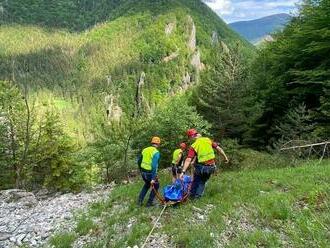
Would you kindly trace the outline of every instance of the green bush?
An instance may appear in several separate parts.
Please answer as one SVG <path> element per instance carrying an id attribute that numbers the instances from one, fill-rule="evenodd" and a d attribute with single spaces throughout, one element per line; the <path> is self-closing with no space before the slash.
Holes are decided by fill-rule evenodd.
<path id="1" fill-rule="evenodd" d="M 251 170 L 266 169 L 279 168 L 288 167 L 296 165 L 296 163 L 289 158 L 284 156 L 281 154 L 273 154 L 266 152 L 262 152 L 250 149 L 241 149 L 240 153 L 242 157 L 243 158 L 241 162 L 240 167 L 242 170 Z"/>
<path id="2" fill-rule="evenodd" d="M 208 130 L 210 126 L 200 115 L 198 115 L 194 107 L 188 105 L 187 99 L 176 97 L 168 100 L 168 104 L 159 107 L 149 119 L 143 125 L 134 140 L 134 147 L 138 149 L 139 151 L 150 145 L 151 136 L 159 136 L 162 141 L 159 149 L 161 154 L 161 165 L 164 167 L 170 166 L 172 153 L 178 146 L 182 142 L 188 142 L 186 132 L 190 128 L 195 128 L 202 134 L 208 134 Z"/>
<path id="3" fill-rule="evenodd" d="M 226 140 L 221 141 L 219 145 L 222 147 L 226 154 L 229 159 L 229 163 L 227 164 L 221 162 L 221 164 L 220 168 L 225 169 L 236 170 L 241 168 L 242 167 L 242 163 L 244 159 L 244 155 L 243 154 L 240 146 L 236 140 L 228 139 L 224 139 Z"/>

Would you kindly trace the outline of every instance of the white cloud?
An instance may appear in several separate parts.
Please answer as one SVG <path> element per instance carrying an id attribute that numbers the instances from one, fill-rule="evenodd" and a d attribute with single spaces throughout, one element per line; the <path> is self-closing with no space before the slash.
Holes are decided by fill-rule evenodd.
<path id="1" fill-rule="evenodd" d="M 264 5 L 268 7 L 274 8 L 281 7 L 294 7 L 297 2 L 297 0 L 289 0 L 285 1 L 281 0 L 282 1 L 277 1 L 265 2 L 265 4 Z"/>
<path id="2" fill-rule="evenodd" d="M 234 11 L 234 7 L 232 6 L 232 2 L 229 0 L 205 0 L 205 2 L 210 8 L 223 15 L 227 15 L 232 13 Z"/>
<path id="3" fill-rule="evenodd" d="M 243 20 L 249 20 L 258 18 L 269 15 L 280 13 L 290 13 L 296 9 L 295 6 L 298 3 L 303 0 L 203 0 L 206 4 L 216 12 L 225 20 L 228 22 Z"/>

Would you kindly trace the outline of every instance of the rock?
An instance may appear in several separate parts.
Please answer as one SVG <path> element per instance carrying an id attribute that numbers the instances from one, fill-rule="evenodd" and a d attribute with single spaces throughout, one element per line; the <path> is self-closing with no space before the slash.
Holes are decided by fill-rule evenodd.
<path id="1" fill-rule="evenodd" d="M 212 45 L 216 45 L 219 41 L 218 34 L 216 31 L 213 31 L 212 35 L 211 40 Z"/>
<path id="2" fill-rule="evenodd" d="M 133 218 L 130 218 L 127 225 L 127 228 L 129 231 L 136 222 L 138 220 L 134 217 L 131 217 Z"/>
<path id="3" fill-rule="evenodd" d="M 205 66 L 203 65 L 205 64 L 201 63 L 200 52 L 198 49 L 193 55 L 191 59 L 191 65 L 198 71 L 203 70 Z"/>
<path id="4" fill-rule="evenodd" d="M 189 23 L 191 27 L 188 43 L 188 47 L 191 51 L 195 51 L 196 47 L 196 27 L 193 20 L 191 16 L 188 16 L 188 23 Z"/>
<path id="5" fill-rule="evenodd" d="M 24 191 L 26 190 L 14 189 L 11 189 L 7 190 L 1 191 L 0 196 L 0 200 L 2 200 L 7 203 L 15 203 L 28 207 L 32 207 L 38 204 L 38 202 L 36 198 L 33 193 L 29 192 Z"/>
<path id="6" fill-rule="evenodd" d="M 173 60 L 179 56 L 179 52 L 175 52 L 171 54 L 170 55 L 163 58 L 163 61 L 167 63 L 168 62 L 172 61 Z"/>
<path id="7" fill-rule="evenodd" d="M 23 234 L 18 235 L 16 238 L 16 244 L 19 246 L 23 245 L 22 244 L 23 239 L 25 238 L 26 234 L 23 233 Z"/>
<path id="8" fill-rule="evenodd" d="M 12 236 L 10 235 L 12 234 L 4 232 L 0 232 L 0 241 L 3 241 L 8 239 Z"/>
<path id="9" fill-rule="evenodd" d="M 118 105 L 118 100 L 119 96 L 113 96 L 111 93 L 109 96 L 108 94 L 105 98 L 106 111 L 108 119 L 118 122 L 119 122 L 123 113 L 123 112 L 122 108 Z"/>
<path id="10" fill-rule="evenodd" d="M 30 197 L 25 197 L 20 203 L 24 206 L 30 208 L 36 206 L 38 204 L 38 200 L 36 199 L 34 195 Z"/>
<path id="11" fill-rule="evenodd" d="M 185 91 L 188 89 L 192 82 L 191 81 L 191 77 L 189 73 L 187 71 L 186 73 L 183 77 L 181 87 L 180 86 L 178 91 L 180 92 Z"/>
<path id="12" fill-rule="evenodd" d="M 0 200 L 7 202 L 7 203 L 15 201 L 20 198 L 19 195 L 26 193 L 26 191 L 18 189 L 7 189 L 9 190 L 4 190 L 0 192 Z"/>
<path id="13" fill-rule="evenodd" d="M 32 246 L 36 246 L 37 244 L 37 243 L 33 238 L 30 242 Z"/>
<path id="14" fill-rule="evenodd" d="M 53 233 L 62 232 L 69 232 L 74 230 L 75 226 L 74 211 L 80 211 L 88 205 L 93 202 L 104 200 L 113 188 L 113 183 L 91 192 L 82 192 L 78 194 L 57 194 L 57 196 L 49 196 L 46 191 L 35 193 L 40 196 L 39 203 L 33 193 L 22 190 L 14 189 L 10 190 L 0 191 L 0 247 L 16 247 L 25 244 L 29 247 L 42 247 L 47 243 L 49 238 Z M 90 238 L 81 243 L 86 244 Z M 81 247 L 84 245 L 79 245 L 76 247 Z"/>
<path id="15" fill-rule="evenodd" d="M 197 218 L 202 221 L 206 219 L 205 218 L 204 215 L 197 213 Z"/>
<path id="16" fill-rule="evenodd" d="M 193 206 L 192 209 L 196 212 L 201 213 L 205 213 L 203 212 L 205 211 L 200 208 Z"/>
<path id="17" fill-rule="evenodd" d="M 146 247 L 150 247 L 161 248 L 175 247 L 175 246 L 171 241 L 169 236 L 165 234 L 157 233 L 156 233 L 152 235 L 151 236 L 146 245 Z M 136 246 L 132 247 L 134 248 Z"/>
<path id="18" fill-rule="evenodd" d="M 167 36 L 171 34 L 173 31 L 176 25 L 174 24 L 176 23 L 168 23 L 165 27 L 165 33 Z"/>
<path id="19" fill-rule="evenodd" d="M 228 47 L 225 42 L 221 41 L 221 46 L 223 50 L 224 53 L 229 54 L 230 52 L 229 48 Z"/>
<path id="20" fill-rule="evenodd" d="M 32 234 L 28 233 L 23 240 L 23 242 L 29 242 L 31 237 L 31 235 Z"/>
<path id="21" fill-rule="evenodd" d="M 38 191 L 35 195 L 38 200 L 43 200 L 48 198 L 50 194 L 50 192 L 46 189 L 42 189 Z"/>
<path id="22" fill-rule="evenodd" d="M 41 232 L 40 236 L 42 239 L 46 239 L 49 235 L 49 233 L 47 232 Z"/>
<path id="23" fill-rule="evenodd" d="M 187 85 L 191 83 L 191 77 L 189 73 L 187 71 L 185 75 L 183 78 L 182 82 L 183 84 L 187 84 Z"/>

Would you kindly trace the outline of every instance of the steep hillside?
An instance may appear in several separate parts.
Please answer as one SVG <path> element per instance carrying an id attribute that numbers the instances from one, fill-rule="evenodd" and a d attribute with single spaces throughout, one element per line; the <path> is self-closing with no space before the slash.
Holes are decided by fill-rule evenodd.
<path id="1" fill-rule="evenodd" d="M 187 0 L 156 1 L 146 0 L 106 1 L 102 0 L 90 1 L 77 1 L 63 0 L 52 3 L 42 0 L 32 2 L 16 0 L 3 2 L 1 7 L 0 48 L 0 80 L 11 80 L 21 85 L 28 85 L 32 94 L 37 96 L 37 104 L 43 105 L 51 100 L 51 104 L 60 109 L 69 129 L 74 133 L 85 137 L 88 130 L 87 124 L 91 112 L 102 111 L 111 118 L 118 119 L 124 113 L 131 115 L 135 110 L 134 106 L 137 88 L 141 86 L 142 107 L 150 112 L 164 97 L 182 92 L 200 80 L 199 76 L 205 67 L 212 67 L 209 58 L 215 45 L 221 41 L 230 47 L 238 42 L 243 53 L 247 56 L 252 48 L 234 32 L 214 13 L 204 4 L 197 0 Z M 81 122 L 76 121 L 78 115 Z"/>
<path id="2" fill-rule="evenodd" d="M 276 31 L 281 30 L 293 17 L 288 14 L 282 13 L 264 17 L 259 19 L 248 21 L 241 21 L 228 24 L 237 32 L 249 41 L 254 44 L 258 43 L 264 38 Z"/>

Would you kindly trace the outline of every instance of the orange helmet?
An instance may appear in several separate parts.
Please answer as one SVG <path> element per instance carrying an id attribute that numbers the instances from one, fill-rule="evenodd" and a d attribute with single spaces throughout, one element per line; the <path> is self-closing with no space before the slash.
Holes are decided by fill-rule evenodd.
<path id="1" fill-rule="evenodd" d="M 155 136 L 153 137 L 152 138 L 151 143 L 154 144 L 160 145 L 159 144 L 161 143 L 161 139 L 159 137 Z"/>
<path id="2" fill-rule="evenodd" d="M 198 133 L 197 130 L 192 128 L 192 129 L 187 130 L 187 132 L 186 132 L 188 137 L 191 138 L 195 137 Z"/>
<path id="3" fill-rule="evenodd" d="M 182 142 L 180 145 L 180 148 L 183 150 L 185 150 L 187 147 L 186 143 Z"/>

